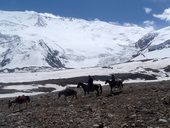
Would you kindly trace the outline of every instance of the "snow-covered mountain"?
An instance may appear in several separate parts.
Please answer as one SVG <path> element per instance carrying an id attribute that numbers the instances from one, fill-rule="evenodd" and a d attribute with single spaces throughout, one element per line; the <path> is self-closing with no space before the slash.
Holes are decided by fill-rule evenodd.
<path id="1" fill-rule="evenodd" d="M 108 65 L 128 61 L 134 53 L 138 53 L 138 49 L 140 49 L 136 47 L 136 43 L 141 37 L 154 30 L 151 27 L 145 28 L 135 25 L 121 25 L 114 23 L 109 23 L 97 20 L 91 21 L 83 20 L 81 19 L 67 18 L 45 13 L 44 14 L 31 11 L 20 12 L 8 11 L 0 11 L 0 69 L 10 68 L 35 67 L 55 67 L 60 68 L 64 67 L 73 68 L 85 67 L 102 66 L 108 66 Z"/>
<path id="2" fill-rule="evenodd" d="M 151 33 L 149 33 L 139 40 L 136 44 L 136 48 L 139 49 L 137 54 L 135 55 L 137 56 L 139 56 L 134 59 L 135 60 L 148 59 L 159 59 L 163 58 L 170 57 L 170 27 L 167 27 L 153 32 Z"/>
<path id="3" fill-rule="evenodd" d="M 170 57 L 169 50 L 170 52 L 170 27 L 167 27 L 160 30 L 155 31 L 152 27 L 142 27 L 135 25 L 130 25 L 128 24 L 122 25 L 114 23 L 109 23 L 97 20 L 92 21 L 82 20 L 83 19 L 68 18 L 57 16 L 51 14 L 45 13 L 44 14 L 31 11 L 20 12 L 8 11 L 0 11 L 0 69 L 10 69 L 28 67 L 49 67 L 64 68 L 62 67 L 73 68 L 89 67 L 100 66 L 108 66 L 113 64 L 127 62 L 125 61 L 131 60 L 135 61 L 149 59 Z"/>

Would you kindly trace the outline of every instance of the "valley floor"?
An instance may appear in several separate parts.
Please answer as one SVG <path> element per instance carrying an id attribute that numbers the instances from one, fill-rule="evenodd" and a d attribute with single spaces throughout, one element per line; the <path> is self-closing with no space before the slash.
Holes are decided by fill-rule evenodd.
<path id="1" fill-rule="evenodd" d="M 78 99 L 71 100 L 69 97 L 66 102 L 62 96 L 58 101 L 57 96 L 57 92 L 44 94 L 39 95 L 31 97 L 32 105 L 29 105 L 27 109 L 23 109 L 23 110 L 19 112 L 10 110 L 7 107 L 7 105 L 9 98 L 0 99 L 0 128 L 63 128 L 103 128 L 102 125 L 106 128 L 170 128 L 170 81 L 161 81 L 163 82 L 141 83 L 133 83 L 125 84 L 124 88 L 122 93 L 115 95 L 109 96 L 109 86 L 103 86 L 103 93 L 100 97 L 95 97 L 95 93 L 91 93 L 90 95 L 84 97 L 81 89 L 74 88 L 78 93 Z"/>

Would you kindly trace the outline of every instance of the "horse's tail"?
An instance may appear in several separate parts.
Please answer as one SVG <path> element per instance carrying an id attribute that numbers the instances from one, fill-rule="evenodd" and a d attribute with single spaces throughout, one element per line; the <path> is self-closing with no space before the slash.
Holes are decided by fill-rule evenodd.
<path id="1" fill-rule="evenodd" d="M 58 100 L 61 96 L 61 92 L 58 92 Z"/>
<path id="2" fill-rule="evenodd" d="M 101 94 L 102 94 L 102 87 L 100 83 L 99 86 Z"/>

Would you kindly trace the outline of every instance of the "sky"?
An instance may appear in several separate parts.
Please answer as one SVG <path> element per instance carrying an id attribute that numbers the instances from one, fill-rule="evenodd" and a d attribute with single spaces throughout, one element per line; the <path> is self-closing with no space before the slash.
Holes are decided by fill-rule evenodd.
<path id="1" fill-rule="evenodd" d="M 135 24 L 143 26 L 153 26 L 157 28 L 165 27 L 170 25 L 170 0 L 0 0 L 0 10 L 9 11 L 26 11 L 24 10 L 34 11 L 42 13 L 52 13 L 52 14 L 61 16 L 66 17 L 71 17 L 84 19 L 89 20 L 99 19 L 100 20 L 110 22 L 116 22 L 122 24 L 126 23 Z"/>

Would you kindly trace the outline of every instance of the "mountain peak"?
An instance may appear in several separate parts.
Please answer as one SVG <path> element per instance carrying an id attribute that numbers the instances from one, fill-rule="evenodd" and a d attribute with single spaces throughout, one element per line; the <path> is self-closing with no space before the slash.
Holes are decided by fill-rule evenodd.
<path id="1" fill-rule="evenodd" d="M 39 15 L 38 14 L 37 21 L 35 24 L 35 26 L 42 27 L 48 26 L 47 25 L 47 24 L 43 18 L 44 17 L 42 17 Z"/>

